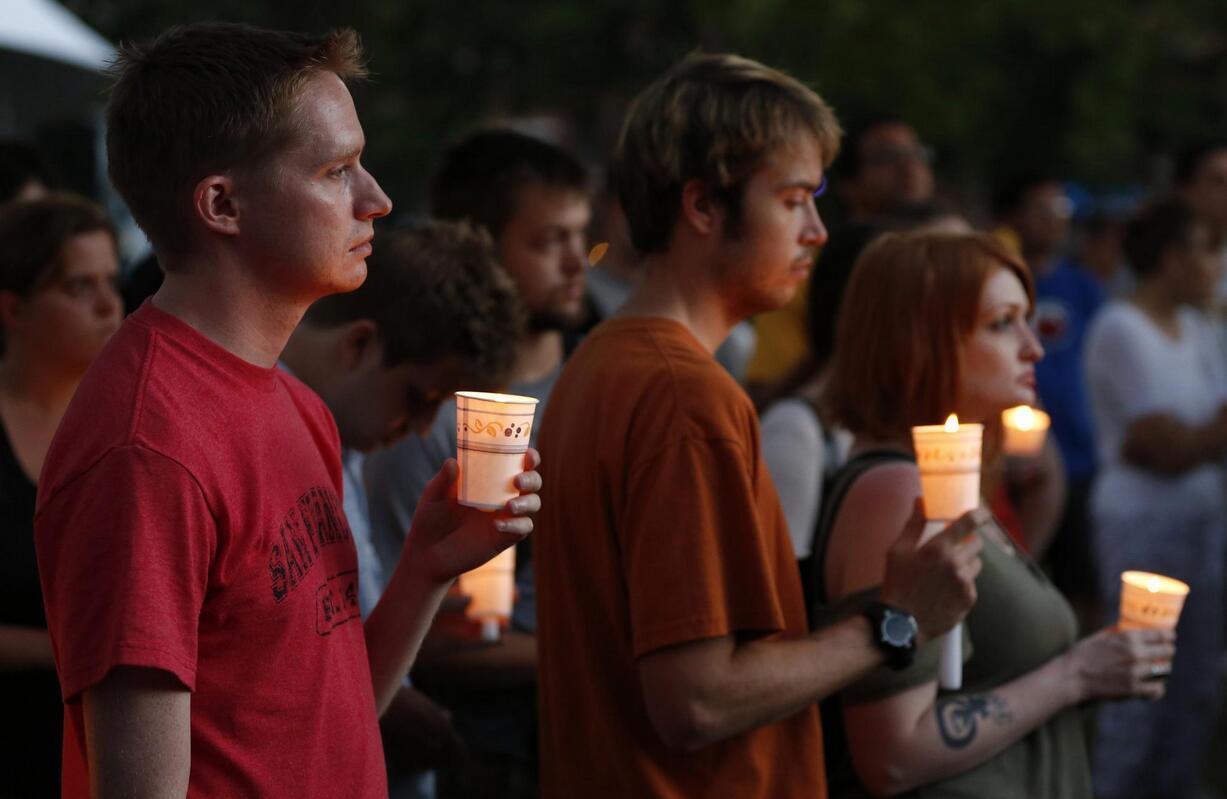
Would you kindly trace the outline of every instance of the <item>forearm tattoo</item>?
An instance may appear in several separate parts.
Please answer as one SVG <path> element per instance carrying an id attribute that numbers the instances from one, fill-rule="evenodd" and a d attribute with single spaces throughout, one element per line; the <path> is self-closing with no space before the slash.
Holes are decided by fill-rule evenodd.
<path id="1" fill-rule="evenodd" d="M 1007 724 L 1013 720 L 1013 715 L 1006 701 L 993 693 L 988 693 L 955 697 L 938 701 L 935 708 L 935 713 L 938 730 L 945 745 L 952 749 L 961 749 L 972 743 L 977 735 L 980 719 L 992 720 L 998 724 Z"/>

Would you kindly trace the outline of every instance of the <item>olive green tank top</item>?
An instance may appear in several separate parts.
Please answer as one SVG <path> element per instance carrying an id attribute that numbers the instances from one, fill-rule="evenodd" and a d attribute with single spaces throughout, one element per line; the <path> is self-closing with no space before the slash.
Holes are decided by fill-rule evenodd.
<path id="1" fill-rule="evenodd" d="M 1030 557 L 1015 548 L 1000 526 L 981 534 L 983 568 L 977 579 L 977 602 L 964 621 L 964 687 L 957 691 L 939 691 L 939 701 L 965 696 L 972 700 L 1027 673 L 1066 651 L 1076 641 L 1077 623 L 1071 607 Z M 906 794 L 924 799 L 976 797 L 999 799 L 1093 799 L 1087 745 L 1080 712 L 1070 707 L 1002 751 L 970 770 Z M 830 799 L 868 796 L 852 767 L 843 730 L 840 703 L 853 704 L 888 697 L 937 678 L 940 641 L 921 646 L 912 665 L 902 672 L 881 667 L 822 705 Z M 815 573 L 821 576 L 837 509 L 852 482 L 874 465 L 911 458 L 903 453 L 878 452 L 861 454 L 844 467 L 846 479 L 836 478 L 830 506 L 825 503 L 815 541 Z M 867 592 L 813 608 L 816 621 L 849 615 L 873 595 Z M 965 736 L 971 725 L 993 723 L 967 711 L 969 702 L 945 704 L 947 713 L 963 715 L 949 720 L 948 728 Z M 826 599 L 824 584 L 816 591 L 819 603 Z M 960 738 L 953 734 L 948 745 L 957 746 Z"/>

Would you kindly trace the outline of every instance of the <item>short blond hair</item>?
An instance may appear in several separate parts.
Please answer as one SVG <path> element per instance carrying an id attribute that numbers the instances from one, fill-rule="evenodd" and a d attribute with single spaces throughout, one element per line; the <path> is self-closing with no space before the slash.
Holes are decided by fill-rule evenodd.
<path id="1" fill-rule="evenodd" d="M 295 105 L 308 78 L 320 72 L 331 72 L 348 81 L 365 75 L 358 35 L 349 28 L 318 35 L 271 31 L 234 23 L 203 23 L 170 29 L 146 45 L 123 44 L 110 72 L 116 78 L 107 109 L 107 146 L 110 177 L 138 222 L 160 253 L 181 251 L 187 246 L 186 227 L 191 189 L 205 175 L 258 163 L 287 141 L 294 132 L 292 123 Z"/>
<path id="2" fill-rule="evenodd" d="M 833 111 L 817 94 L 796 79 L 760 63 L 733 54 L 691 54 L 672 68 L 636 97 L 625 119 L 611 167 L 611 179 L 625 212 L 634 246 L 642 253 L 665 251 L 679 212 L 682 188 L 688 180 L 701 179 L 729 209 L 734 221 L 739 217 L 741 193 L 745 183 L 768 154 L 795 141 L 798 135 L 811 135 L 818 145 L 824 166 L 829 166 L 837 154 L 842 131 Z"/>

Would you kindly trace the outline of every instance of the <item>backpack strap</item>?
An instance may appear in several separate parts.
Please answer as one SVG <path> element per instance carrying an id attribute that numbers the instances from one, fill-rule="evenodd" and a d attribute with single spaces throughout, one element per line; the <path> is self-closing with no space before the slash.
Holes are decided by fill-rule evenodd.
<path id="1" fill-rule="evenodd" d="M 844 607 L 848 602 L 858 608 L 870 600 L 878 589 L 869 589 L 853 594 L 831 607 L 825 586 L 825 566 L 830 539 L 835 520 L 846 496 L 857 479 L 873 468 L 891 463 L 914 461 L 913 455 L 894 449 L 876 449 L 863 452 L 849 460 L 835 476 L 824 493 L 818 522 L 814 531 L 808 578 L 812 593 L 808 596 L 811 628 L 815 629 L 852 614 L 852 610 Z"/>

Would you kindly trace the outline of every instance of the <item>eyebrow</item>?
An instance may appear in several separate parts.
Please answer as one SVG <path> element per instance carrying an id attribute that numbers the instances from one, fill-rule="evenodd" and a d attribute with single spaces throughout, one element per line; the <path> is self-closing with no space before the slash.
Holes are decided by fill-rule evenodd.
<path id="1" fill-rule="evenodd" d="M 776 186 L 776 191 L 786 191 L 796 189 L 803 189 L 818 197 L 825 193 L 828 183 L 827 177 L 824 175 L 820 181 L 816 184 L 811 181 L 802 179 L 784 182 Z"/>

